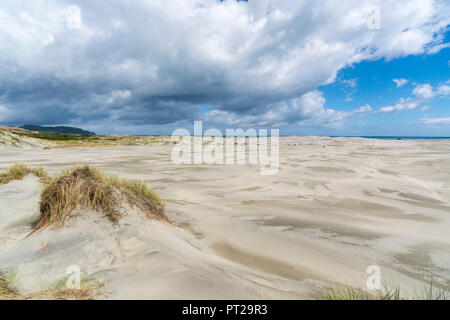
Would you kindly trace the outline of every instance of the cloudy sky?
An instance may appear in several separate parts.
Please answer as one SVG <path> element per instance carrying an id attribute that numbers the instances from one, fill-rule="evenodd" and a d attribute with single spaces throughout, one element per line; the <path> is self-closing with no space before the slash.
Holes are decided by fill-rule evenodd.
<path id="1" fill-rule="evenodd" d="M 190 128 L 194 120 L 204 120 L 204 126 L 221 128 L 276 127 L 284 134 L 315 135 L 427 135 L 450 136 L 450 2 L 446 0 L 342 0 L 253 0 L 245 1 L 225 0 L 114 0 L 102 1 L 80 0 L 1 0 L 0 5 L 0 124 L 74 125 L 100 133 L 168 134 L 175 128 Z"/>

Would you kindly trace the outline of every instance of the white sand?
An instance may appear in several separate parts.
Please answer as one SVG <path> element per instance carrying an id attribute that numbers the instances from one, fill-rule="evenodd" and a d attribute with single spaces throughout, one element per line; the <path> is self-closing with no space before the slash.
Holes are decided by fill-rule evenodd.
<path id="1" fill-rule="evenodd" d="M 51 174 L 72 165 L 88 163 L 109 173 L 135 179 L 143 179 L 156 189 L 167 202 L 167 214 L 175 228 L 132 215 L 121 221 L 120 227 L 115 227 L 95 213 L 85 213 L 60 230 L 45 229 L 25 238 L 38 211 L 39 182 L 32 177 L 0 187 L 0 268 L 16 271 L 23 291 L 30 291 L 64 278 L 68 265 L 79 264 L 84 275 L 106 281 L 103 298 L 140 298 L 144 299 L 185 298 L 249 298 L 315 298 L 322 287 L 334 282 L 364 286 L 368 265 L 381 266 L 383 280 L 410 288 L 420 288 L 431 279 L 442 287 L 450 288 L 450 140 L 427 141 L 411 140 L 394 141 L 351 138 L 281 138 L 281 168 L 276 176 L 260 176 L 258 166 L 213 166 L 175 165 L 170 160 L 171 145 L 157 145 L 100 149 L 85 149 L 29 150 L 8 148 L 1 151 L 0 168 L 6 168 L 15 162 L 23 162 L 35 166 L 44 166 Z"/>
<path id="2" fill-rule="evenodd" d="M 17 148 L 28 149 L 42 149 L 53 144 L 49 142 L 29 137 L 20 136 L 9 131 L 8 132 L 8 128 L 0 127 L 0 152 L 6 151 L 11 149 L 13 150 Z"/>

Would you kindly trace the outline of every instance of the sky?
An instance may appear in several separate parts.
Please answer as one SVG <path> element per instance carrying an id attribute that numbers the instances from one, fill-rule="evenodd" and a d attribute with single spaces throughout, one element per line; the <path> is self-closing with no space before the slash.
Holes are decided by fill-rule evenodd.
<path id="1" fill-rule="evenodd" d="M 115 0 L 103 1 L 1 0 L 0 5 L 0 125 L 21 125 L 25 124 L 77 126 L 101 134 L 169 134 L 177 128 L 191 129 L 195 120 L 202 120 L 204 128 L 279 128 L 282 135 L 403 136 L 450 136 L 450 2 L 446 0 L 332 0 L 251 0 L 247 1 L 225 0 Z"/>

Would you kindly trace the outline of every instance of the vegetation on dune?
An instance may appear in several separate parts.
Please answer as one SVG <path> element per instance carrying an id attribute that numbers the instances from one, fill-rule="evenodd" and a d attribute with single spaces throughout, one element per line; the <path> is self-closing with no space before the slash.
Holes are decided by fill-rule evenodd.
<path id="1" fill-rule="evenodd" d="M 0 129 L 0 134 L 14 134 L 19 135 L 30 134 L 34 133 L 34 132 L 18 127 L 5 126 L 1 126 Z"/>
<path id="2" fill-rule="evenodd" d="M 34 168 L 21 164 L 15 164 L 4 173 L 0 173 L 0 185 L 5 184 L 13 180 L 20 180 L 29 174 L 33 174 L 40 178 L 45 187 L 41 195 L 40 206 L 40 218 L 35 230 L 51 225 L 62 226 L 69 219 L 74 210 L 80 208 L 93 210 L 103 214 L 116 224 L 119 220 L 121 215 L 121 206 L 125 200 L 131 207 L 136 207 L 150 218 L 168 222 L 164 208 L 164 202 L 154 190 L 148 187 L 146 183 L 142 181 L 124 179 L 116 176 L 107 176 L 100 171 L 89 166 L 79 167 L 64 171 L 61 175 L 53 178 L 42 168 Z"/>
<path id="3" fill-rule="evenodd" d="M 143 145 L 157 143 L 166 143 L 167 137 L 156 137 L 150 136 L 142 137 L 138 136 L 120 135 L 100 136 L 102 135 L 91 136 L 87 135 L 47 133 L 40 133 L 38 134 L 28 134 L 27 136 L 42 140 L 48 141 L 54 143 L 54 145 L 46 147 L 48 149 L 55 148 L 78 147 L 97 147 L 122 146 Z"/>
<path id="4" fill-rule="evenodd" d="M 101 293 L 101 288 L 103 288 L 104 284 L 103 282 L 97 282 L 93 280 L 87 280 L 83 278 L 80 280 L 80 289 L 71 289 L 66 286 L 66 278 L 49 287 L 38 291 L 26 294 L 22 294 L 17 287 L 14 274 L 7 275 L 5 272 L 0 271 L 0 300 L 28 300 L 32 299 L 69 300 L 92 300 Z"/>
<path id="5" fill-rule="evenodd" d="M 19 139 L 24 138 L 32 138 L 39 141 L 45 145 L 45 149 L 62 148 L 87 147 L 100 147 L 123 146 L 145 145 L 152 144 L 166 144 L 170 143 L 170 137 L 166 136 L 141 136 L 119 135 L 95 135 L 71 133 L 43 132 L 32 131 L 15 127 L 0 127 L 0 135 L 2 134 L 8 137 L 8 142 L 18 147 L 19 143 L 28 143 Z M 0 145 L 6 145 L 6 140 L 4 142 L 0 136 Z"/>
<path id="6" fill-rule="evenodd" d="M 36 230 L 49 225 L 63 226 L 73 211 L 78 208 L 91 209 L 101 213 L 108 217 L 112 222 L 117 223 L 121 215 L 120 209 L 120 201 L 125 200 L 132 206 L 137 207 L 150 218 L 156 219 L 164 221 L 168 221 L 164 211 L 164 203 L 158 195 L 143 182 L 127 180 L 117 177 L 106 176 L 101 172 L 88 166 L 84 166 L 65 171 L 61 176 L 55 178 L 51 183 L 47 185 L 41 196 L 40 211 L 41 216 L 36 228 Z"/>
<path id="7" fill-rule="evenodd" d="M 26 143 L 18 138 L 15 133 L 8 131 L 0 130 L 0 145 L 6 146 L 10 145 L 13 146 L 18 147 L 22 144 Z"/>
<path id="8" fill-rule="evenodd" d="M 94 141 L 99 139 L 97 136 L 91 135 L 72 134 L 52 133 L 25 133 L 21 135 L 23 135 L 34 138 L 50 141 Z"/>
<path id="9" fill-rule="evenodd" d="M 44 190 L 41 196 L 40 211 L 41 216 L 39 222 L 36 227 L 37 229 L 50 224 L 56 224 L 61 225 L 65 223 L 73 210 L 79 207 L 92 209 L 96 211 L 104 213 L 111 221 L 117 222 L 120 214 L 118 210 L 113 188 L 99 180 L 92 174 L 88 168 L 83 169 L 76 169 L 71 172 L 67 172 L 53 180 Z"/>
<path id="10" fill-rule="evenodd" d="M 0 173 L 0 185 L 8 183 L 14 180 L 21 180 L 30 173 L 40 178 L 43 183 L 48 183 L 51 179 L 47 172 L 42 168 L 32 168 L 26 165 L 22 164 L 15 164 L 9 168 L 5 173 Z"/>
<path id="11" fill-rule="evenodd" d="M 92 300 L 101 293 L 100 290 L 103 286 L 103 283 L 96 286 L 92 285 L 83 285 L 80 289 L 58 288 L 45 289 L 40 291 L 29 294 L 19 296 L 18 299 L 39 299 L 62 300 Z"/>
<path id="12" fill-rule="evenodd" d="M 420 291 L 408 291 L 397 285 L 393 286 L 389 286 L 388 284 L 384 283 L 382 288 L 372 293 L 366 292 L 361 288 L 357 288 L 345 286 L 337 286 L 326 288 L 322 296 L 323 299 L 328 300 L 448 300 L 450 297 L 445 289 L 435 288 L 431 283 L 430 286 L 426 286 Z"/>
<path id="13" fill-rule="evenodd" d="M 164 208 L 164 203 L 157 193 L 148 187 L 144 182 L 124 179 L 118 177 L 105 175 L 100 171 L 88 166 L 78 167 L 65 171 L 59 176 L 53 178 L 42 168 L 34 169 L 22 164 L 15 164 L 4 173 L 0 174 L 0 185 L 14 180 L 21 179 L 28 174 L 33 174 L 39 177 L 44 183 L 44 189 L 41 195 L 40 208 L 40 218 L 33 232 L 50 225 L 63 226 L 77 208 L 94 210 L 104 214 L 114 223 L 118 222 L 123 212 L 123 200 L 131 207 L 136 207 L 150 218 L 168 222 Z M 15 285 L 14 276 L 0 271 L 0 300 L 29 299 L 92 299 L 99 294 L 102 283 L 93 285 L 90 281 L 82 280 L 81 289 L 69 289 L 61 282 L 50 288 L 27 294 L 21 294 Z"/>
<path id="14" fill-rule="evenodd" d="M 13 299 L 18 296 L 18 291 L 14 283 L 14 276 L 12 275 L 8 275 L 4 272 L 0 270 L 0 300 L 3 299 Z"/>

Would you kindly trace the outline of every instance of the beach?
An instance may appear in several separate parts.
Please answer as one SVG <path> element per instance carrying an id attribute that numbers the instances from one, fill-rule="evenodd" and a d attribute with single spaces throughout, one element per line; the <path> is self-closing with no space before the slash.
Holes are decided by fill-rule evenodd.
<path id="1" fill-rule="evenodd" d="M 366 286 L 368 266 L 379 266 L 383 282 L 417 291 L 430 284 L 443 289 L 450 289 L 450 140 L 391 140 L 356 138 L 302 137 L 280 137 L 280 166 L 276 175 L 261 175 L 259 165 L 238 165 L 176 164 L 171 161 L 172 143 L 157 143 L 135 146 L 118 146 L 99 148 L 58 148 L 54 149 L 7 147 L 0 150 L 0 169 L 5 170 L 14 163 L 24 163 L 33 167 L 43 167 L 53 176 L 65 168 L 86 164 L 112 175 L 144 181 L 158 193 L 165 202 L 170 225 L 129 215 L 116 226 L 94 213 L 84 212 L 60 229 L 46 228 L 27 236 L 32 229 L 30 223 L 39 215 L 39 197 L 42 186 L 37 178 L 32 176 L 0 186 L 0 267 L 16 272 L 23 292 L 31 292 L 43 284 L 50 284 L 65 277 L 68 265 L 78 265 L 84 276 L 101 280 L 105 284 L 99 299 L 298 299 L 319 298 L 325 289 L 335 285 Z"/>

